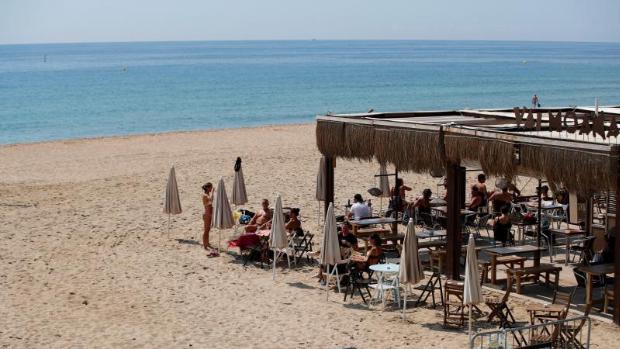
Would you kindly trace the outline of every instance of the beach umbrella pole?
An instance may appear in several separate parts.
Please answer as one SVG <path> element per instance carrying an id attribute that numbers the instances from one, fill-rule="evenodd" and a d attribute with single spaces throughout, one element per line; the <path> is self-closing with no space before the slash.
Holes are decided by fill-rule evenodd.
<path id="1" fill-rule="evenodd" d="M 168 227 L 168 235 L 170 234 L 171 224 L 171 215 L 169 212 Z"/>
<path id="2" fill-rule="evenodd" d="M 405 287 L 404 290 L 404 299 L 403 306 L 402 319 L 405 320 L 405 316 L 407 301 L 407 287 Z"/>
<path id="3" fill-rule="evenodd" d="M 276 249 L 273 249 L 273 253 L 274 255 L 273 259 L 272 276 L 273 280 L 275 280 L 276 274 L 276 267 L 277 253 Z"/>
<path id="4" fill-rule="evenodd" d="M 469 316 L 468 327 L 469 341 L 471 344 L 472 334 L 472 305 L 469 305 Z"/>

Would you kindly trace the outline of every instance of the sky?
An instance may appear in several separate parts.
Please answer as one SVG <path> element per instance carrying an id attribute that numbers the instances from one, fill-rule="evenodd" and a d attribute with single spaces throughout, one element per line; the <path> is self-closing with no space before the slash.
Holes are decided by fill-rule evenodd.
<path id="1" fill-rule="evenodd" d="M 516 40 L 539 41 L 591 41 L 620 42 L 620 0 L 383 0 L 218 0 L 0 0 L 0 44 L 75 42 L 165 41 L 192 40 L 272 40 L 316 39 L 323 40 L 393 39 L 430 40 Z"/>

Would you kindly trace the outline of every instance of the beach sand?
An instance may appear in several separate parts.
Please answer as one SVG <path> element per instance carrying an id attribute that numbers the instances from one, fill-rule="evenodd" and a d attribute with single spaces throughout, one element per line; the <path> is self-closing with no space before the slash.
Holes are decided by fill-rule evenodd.
<path id="1" fill-rule="evenodd" d="M 342 295 L 331 293 L 328 302 L 315 277 L 317 269 L 306 264 L 290 270 L 278 268 L 277 280 L 273 282 L 271 271 L 251 265 L 244 269 L 233 251 L 211 259 L 196 241 L 202 234 L 201 184 L 223 177 L 230 195 L 235 157 L 242 156 L 250 203 L 244 207 L 255 209 L 263 197 L 274 201 L 277 193 L 282 195 L 284 206 L 300 206 L 304 228 L 319 233 L 315 238 L 317 248 L 320 242 L 314 186 L 319 156 L 315 143 L 313 124 L 119 137 L 6 146 L 0 147 L 0 346 L 14 348 L 94 348 L 157 348 L 186 347 L 209 348 L 341 348 L 401 348 L 408 347 L 465 348 L 468 339 L 465 330 L 443 330 L 441 308 L 420 307 L 409 311 L 407 323 L 402 321 L 398 312 L 364 307 L 358 295 L 352 302 L 342 302 Z M 336 203 L 343 203 L 353 195 L 379 185 L 373 175 L 378 172 L 378 164 L 338 160 L 336 170 Z M 169 168 L 174 163 L 184 212 L 172 218 L 172 231 L 167 231 L 167 216 L 162 213 L 164 192 Z M 595 322 L 592 330 L 594 348 L 611 348 L 620 346 L 620 330 L 612 325 Z M 404 174 L 405 182 L 419 192 L 426 187 L 436 190 L 438 180 L 424 175 Z M 232 229 L 221 232 L 222 243 L 235 235 Z M 525 322 L 527 314 L 518 309 L 517 316 Z M 522 307 L 523 301 L 514 299 L 513 307 Z M 211 240 L 217 242 L 217 230 L 213 230 Z M 494 328 L 482 321 L 478 325 Z"/>

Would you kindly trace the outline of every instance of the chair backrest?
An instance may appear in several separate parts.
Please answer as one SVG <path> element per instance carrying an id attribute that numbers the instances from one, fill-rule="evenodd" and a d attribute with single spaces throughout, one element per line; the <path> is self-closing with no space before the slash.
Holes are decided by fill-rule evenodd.
<path id="1" fill-rule="evenodd" d="M 457 300 L 462 302 L 464 290 L 464 284 L 460 282 L 455 282 L 451 280 L 447 280 L 445 283 L 445 297 L 446 301 L 452 301 Z"/>
<path id="2" fill-rule="evenodd" d="M 573 292 L 571 292 L 555 291 L 554 294 L 552 303 L 555 304 L 566 305 L 570 306 L 572 300 Z"/>
<path id="3" fill-rule="evenodd" d="M 434 226 L 434 222 L 433 218 L 430 214 L 426 213 L 418 213 L 419 220 L 420 219 L 423 223 L 425 227 L 431 228 Z"/>

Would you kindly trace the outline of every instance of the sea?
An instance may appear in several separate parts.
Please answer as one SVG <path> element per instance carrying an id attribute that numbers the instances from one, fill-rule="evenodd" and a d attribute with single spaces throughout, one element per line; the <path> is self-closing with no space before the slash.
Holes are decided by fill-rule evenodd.
<path id="1" fill-rule="evenodd" d="M 620 43 L 464 41 L 225 41 L 0 45 L 0 144 L 24 143 L 77 138 L 255 126 L 312 122 L 317 114 L 363 112 L 372 108 L 377 111 L 448 110 L 471 108 L 507 108 L 529 105 L 533 94 L 539 95 L 541 106 L 593 105 L 597 96 L 601 105 L 620 105 Z"/>

